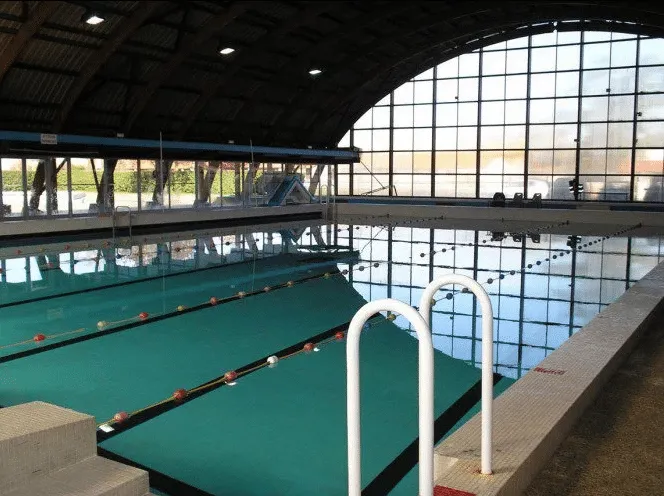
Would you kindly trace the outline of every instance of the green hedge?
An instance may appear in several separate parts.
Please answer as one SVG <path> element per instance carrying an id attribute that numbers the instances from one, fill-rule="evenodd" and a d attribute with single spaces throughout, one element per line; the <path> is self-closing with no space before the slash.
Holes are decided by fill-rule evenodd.
<path id="1" fill-rule="evenodd" d="M 172 193 L 179 194 L 195 194 L 195 179 L 193 170 L 175 170 L 171 172 L 170 184 Z M 72 166 L 72 191 L 90 191 L 95 192 L 96 188 L 93 174 L 91 170 Z M 115 191 L 121 193 L 129 193 L 137 191 L 138 182 L 136 173 L 131 171 L 116 171 L 114 175 Z M 23 191 L 21 171 L 17 170 L 2 171 L 2 177 L 3 191 Z M 235 178 L 234 171 L 222 170 L 223 182 L 223 196 L 235 194 Z M 152 171 L 141 171 L 141 192 L 146 193 L 152 193 L 155 184 L 155 180 L 152 175 Z M 221 190 L 218 174 L 211 190 L 212 195 L 219 195 Z M 66 184 L 66 173 L 64 169 L 58 174 L 60 188 Z M 35 172 L 28 171 L 27 189 L 31 188 Z M 98 179 L 101 180 L 101 172 L 98 172 Z"/>

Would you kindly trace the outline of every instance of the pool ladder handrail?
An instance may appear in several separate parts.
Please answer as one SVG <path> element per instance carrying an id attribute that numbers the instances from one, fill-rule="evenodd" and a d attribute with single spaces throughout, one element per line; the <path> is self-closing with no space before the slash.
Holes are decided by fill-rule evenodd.
<path id="1" fill-rule="evenodd" d="M 359 369 L 359 342 L 361 332 L 366 322 L 378 312 L 386 311 L 400 314 L 408 320 L 415 329 L 419 338 L 418 349 L 418 362 L 419 444 L 419 496 L 433 496 L 434 407 L 433 397 L 434 389 L 434 355 L 431 332 L 422 315 L 410 305 L 394 299 L 380 299 L 366 304 L 357 311 L 350 323 L 347 336 L 347 409 L 348 463 L 348 496 L 361 496 L 362 487 L 361 466 L 360 386 Z"/>
<path id="2" fill-rule="evenodd" d="M 132 209 L 128 206 L 121 205 L 115 207 L 113 211 L 112 220 L 112 236 L 114 241 L 115 241 L 117 225 L 117 215 L 121 209 L 126 209 L 128 216 L 128 222 L 129 238 L 131 241 L 132 235 Z"/>
<path id="3" fill-rule="evenodd" d="M 454 284 L 462 286 L 471 291 L 480 302 L 482 317 L 482 365 L 481 386 L 482 390 L 481 399 L 481 473 L 485 475 L 492 474 L 493 409 L 493 313 L 491 301 L 485 289 L 476 281 L 469 277 L 459 274 L 448 274 L 432 280 L 424 290 L 420 300 L 419 311 L 430 330 L 432 301 L 435 294 L 441 287 Z"/>

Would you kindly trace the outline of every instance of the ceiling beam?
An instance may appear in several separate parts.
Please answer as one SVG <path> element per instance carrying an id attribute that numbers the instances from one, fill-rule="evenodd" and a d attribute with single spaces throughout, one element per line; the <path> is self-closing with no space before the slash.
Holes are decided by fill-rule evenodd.
<path id="1" fill-rule="evenodd" d="M 280 66 L 276 75 L 267 82 L 259 84 L 250 92 L 246 112 L 251 114 L 254 106 L 251 102 L 251 97 L 263 90 L 265 86 L 276 82 L 283 83 L 289 83 L 295 73 L 297 77 L 303 77 L 299 74 L 304 72 L 313 65 L 319 65 L 313 62 L 320 59 L 321 55 L 331 50 L 338 44 L 343 44 L 345 39 L 357 36 L 365 32 L 367 28 L 373 25 L 379 26 L 393 16 L 397 16 L 411 9 L 409 2 L 391 2 L 389 6 L 384 8 L 378 14 L 372 9 L 351 22 L 352 28 L 345 31 L 341 29 L 327 35 L 319 43 L 312 45 L 307 49 Z M 349 23 L 341 24 L 344 29 Z M 237 111 L 243 111 L 244 106 Z"/>
<path id="2" fill-rule="evenodd" d="M 124 134 L 129 134 L 135 122 L 155 94 L 158 89 L 167 79 L 190 55 L 196 47 L 218 33 L 250 7 L 248 2 L 236 2 L 220 13 L 211 17 L 187 42 L 182 44 L 180 48 L 169 60 L 157 69 L 147 85 L 134 98 L 131 105 L 132 109 L 126 121 L 123 125 Z"/>
<path id="3" fill-rule="evenodd" d="M 91 54 L 85 62 L 83 70 L 72 85 L 63 100 L 63 105 L 53 129 L 54 133 L 59 133 L 65 125 L 70 114 L 84 90 L 100 69 L 116 51 L 119 46 L 144 24 L 148 17 L 168 2 L 143 2 L 135 10 L 128 19 L 120 23 L 109 38 L 104 42 L 99 50 Z"/>
<path id="4" fill-rule="evenodd" d="M 61 3 L 57 1 L 40 1 L 33 10 L 28 20 L 22 25 L 9 44 L 0 55 L 0 83 L 12 65 L 27 45 L 34 35 Z"/>
<path id="5" fill-rule="evenodd" d="M 294 15 L 286 22 L 267 33 L 247 49 L 241 52 L 240 56 L 233 61 L 233 66 L 225 73 L 219 77 L 208 79 L 205 83 L 202 95 L 194 101 L 183 113 L 184 121 L 178 139 L 182 139 L 200 113 L 205 109 L 221 87 L 235 76 L 248 63 L 253 61 L 271 47 L 275 45 L 278 40 L 297 28 L 310 22 L 331 8 L 333 6 L 328 2 L 314 2 L 309 8 Z"/>

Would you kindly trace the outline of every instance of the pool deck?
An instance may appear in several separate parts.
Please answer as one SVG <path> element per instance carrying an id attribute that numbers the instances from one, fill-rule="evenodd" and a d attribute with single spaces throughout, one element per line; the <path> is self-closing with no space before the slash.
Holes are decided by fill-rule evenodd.
<path id="1" fill-rule="evenodd" d="M 659 323 L 650 327 L 633 352 L 602 391 L 594 404 L 590 407 L 555 453 L 551 460 L 535 479 L 525 494 L 531 496 L 575 495 L 582 496 L 606 496 L 620 494 L 657 494 L 662 492 L 662 471 L 664 467 L 664 422 L 661 418 L 661 413 L 664 409 L 664 326 Z"/>
<path id="2" fill-rule="evenodd" d="M 493 475 L 485 476 L 479 474 L 480 442 L 480 418 L 478 414 L 435 449 L 435 476 L 437 485 L 464 491 L 476 495 L 514 495 L 523 493 L 541 470 L 550 464 L 552 455 L 600 393 L 606 391 L 606 385 L 632 351 L 643 334 L 661 313 L 664 300 L 664 264 L 660 264 L 616 301 L 595 317 L 592 321 L 517 382 L 494 402 L 494 432 Z M 647 436 L 648 427 L 643 426 L 644 432 Z"/>

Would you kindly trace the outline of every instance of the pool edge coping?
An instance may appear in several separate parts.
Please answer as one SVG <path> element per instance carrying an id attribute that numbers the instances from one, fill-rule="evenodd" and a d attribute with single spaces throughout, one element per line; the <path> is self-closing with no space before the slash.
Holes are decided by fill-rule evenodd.
<path id="1" fill-rule="evenodd" d="M 480 413 L 475 416 L 434 449 L 434 484 L 469 492 L 478 496 L 513 495 L 522 493 L 545 465 L 577 421 L 632 350 L 650 323 L 664 308 L 664 262 L 658 265 L 614 302 L 597 315 L 586 325 L 514 384 L 494 401 L 493 430 L 494 434 L 493 475 L 487 476 L 479 474 L 480 450 Z"/>

